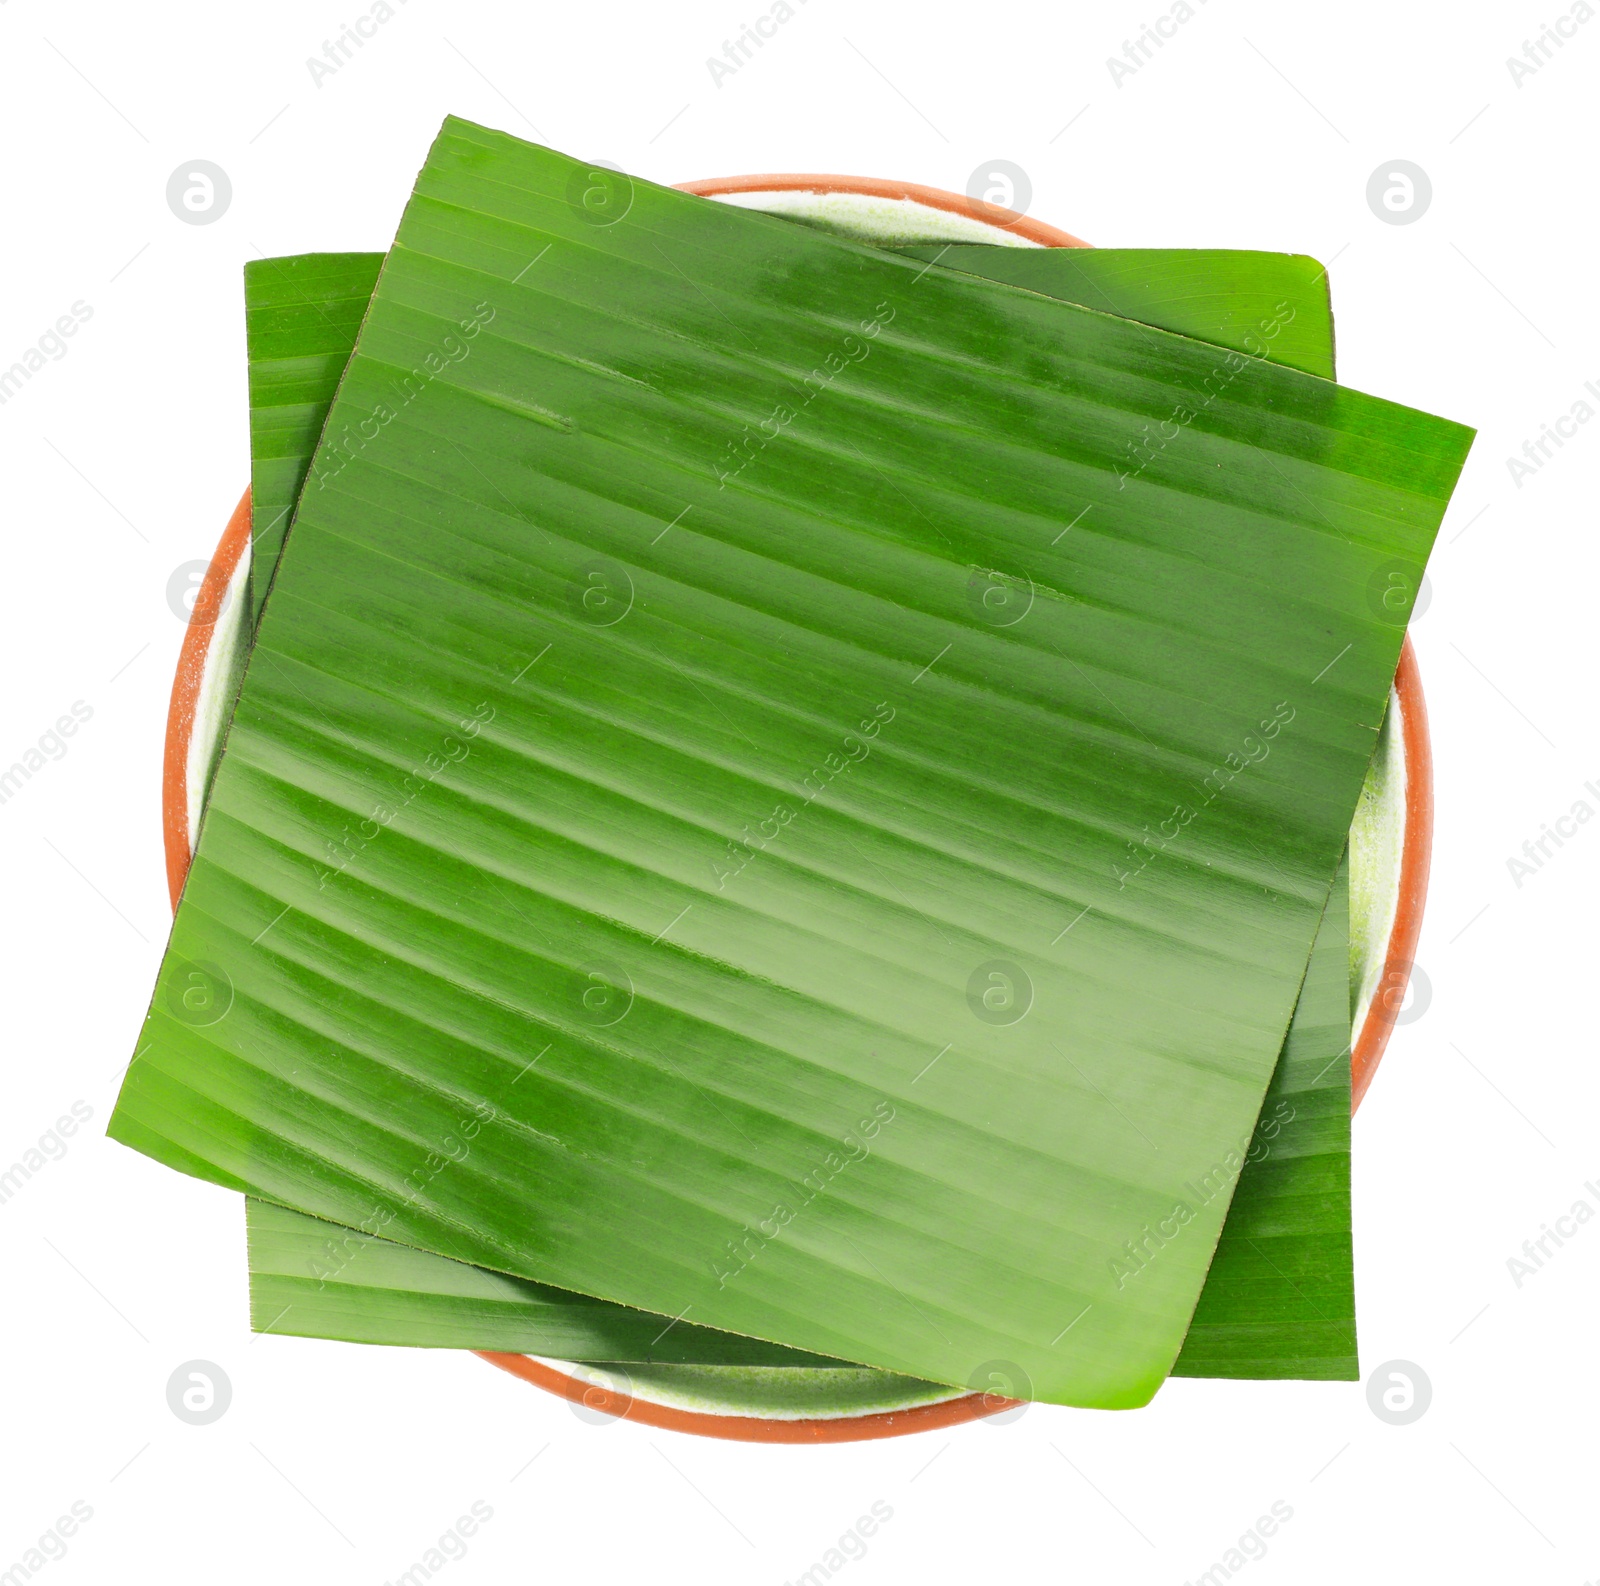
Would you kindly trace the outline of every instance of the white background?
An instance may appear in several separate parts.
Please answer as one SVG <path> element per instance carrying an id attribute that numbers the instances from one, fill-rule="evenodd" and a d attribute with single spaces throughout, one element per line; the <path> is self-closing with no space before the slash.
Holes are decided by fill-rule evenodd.
<path id="1" fill-rule="evenodd" d="M 1116 85 L 1105 63 L 1163 3 L 960 7 L 806 0 L 758 56 L 717 86 L 705 65 L 762 1 L 569 7 L 407 0 L 357 56 L 317 86 L 305 65 L 363 0 L 133 7 L 0 0 L 0 155 L 6 228 L 0 272 L 0 368 L 82 299 L 93 318 L 0 412 L 2 765 L 81 699 L 93 718 L 0 812 L 5 978 L 0 1168 L 81 1099 L 94 1120 L 0 1209 L 0 1572 L 78 1499 L 94 1510 L 46 1581 L 383 1582 L 401 1573 L 476 1499 L 494 1512 L 445 1586 L 585 1577 L 780 1583 L 805 1571 L 875 1499 L 894 1511 L 844 1584 L 976 1578 L 1184 1583 L 1202 1572 L 1277 1499 L 1294 1511 L 1247 1582 L 1370 1579 L 1572 1583 L 1600 1576 L 1595 1497 L 1597 1220 L 1517 1288 L 1506 1260 L 1579 1197 L 1600 1208 L 1593 929 L 1600 821 L 1516 885 L 1506 860 L 1600 781 L 1594 702 L 1596 423 L 1518 485 L 1506 459 L 1597 385 L 1594 140 L 1600 18 L 1518 84 L 1505 63 L 1566 5 L 1353 3 L 1334 8 L 1207 0 L 1153 59 Z M 385 247 L 430 140 L 449 111 L 665 182 L 748 171 L 827 171 L 896 177 L 961 190 L 980 163 L 1006 158 L 1030 174 L 1033 213 L 1101 245 L 1225 246 L 1311 252 L 1330 264 L 1343 380 L 1481 429 L 1434 558 L 1431 604 L 1414 627 L 1439 762 L 1436 865 L 1421 948 L 1432 1004 L 1400 1028 L 1356 1125 L 1356 1242 L 1363 1371 L 1401 1357 L 1432 1379 L 1432 1406 L 1409 1426 L 1385 1425 L 1356 1384 L 1171 1382 L 1146 1410 L 1112 1415 L 1033 1406 L 1016 1422 L 831 1449 L 754 1448 L 577 1419 L 568 1407 L 464 1355 L 250 1337 L 239 1199 L 156 1166 L 102 1136 L 169 925 L 158 820 L 162 726 L 182 625 L 166 598 L 173 569 L 209 554 L 248 474 L 240 264 L 255 255 Z M 165 1405 L 168 1374 L 195 1356 L 223 1365 L 235 1397 L 215 1425 L 183 1425 Z M 180 225 L 164 201 L 169 174 L 198 158 L 229 173 L 234 200 L 215 225 Z M 1382 224 L 1364 196 L 1375 167 L 1413 161 L 1432 178 L 1432 207 L 1411 225 Z"/>

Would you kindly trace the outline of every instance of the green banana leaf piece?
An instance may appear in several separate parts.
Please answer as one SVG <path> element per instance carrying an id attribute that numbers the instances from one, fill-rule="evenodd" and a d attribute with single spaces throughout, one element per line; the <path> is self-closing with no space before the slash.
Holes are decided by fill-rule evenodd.
<path id="1" fill-rule="evenodd" d="M 1347 981 L 1346 885 L 1336 881 L 1265 1105 L 1263 1154 L 1245 1166 L 1174 1375 L 1357 1378 L 1349 1193 L 1349 1067 L 1347 1019 L 1336 1015 Z M 253 1322 L 257 1329 L 370 1343 L 519 1351 L 575 1359 L 634 1363 L 649 1358 L 660 1332 L 638 1329 L 639 1312 L 611 1307 L 623 1328 L 597 1325 L 607 1304 L 334 1228 L 320 1220 L 250 1199 L 247 1219 Z M 1332 378 L 1333 338 L 1325 271 L 1304 257 L 1223 250 L 1025 250 L 961 245 L 896 250 L 1243 351 L 1291 305 L 1295 367 Z M 282 313 L 282 280 L 318 280 L 338 298 L 363 279 L 375 281 L 382 254 L 258 261 L 245 272 L 253 393 L 268 386 L 256 373 L 257 348 L 285 363 L 322 345 L 325 321 L 306 312 L 310 286 Z M 726 1364 L 748 1357 L 749 1339 L 680 1323 L 659 1346 L 667 1361 Z M 325 415 L 343 363 L 301 389 L 301 399 Z M 316 431 L 300 428 L 296 492 L 315 447 Z M 381 1279 L 351 1264 L 371 1251 L 383 1257 Z M 773 1355 L 751 1364 L 795 1363 L 806 1357 L 774 1347 Z M 1289 361 L 1282 335 L 1266 351 L 1276 361 Z"/>
<path id="2" fill-rule="evenodd" d="M 1019 249 L 977 244 L 903 247 L 892 251 L 1238 350 L 1327 378 L 1334 378 L 1333 326 L 1325 269 L 1311 257 L 1240 250 Z M 340 378 L 352 351 L 384 257 L 375 253 L 301 255 L 251 261 L 245 266 L 253 504 L 251 626 L 258 619 L 288 524 Z M 1279 326 L 1269 341 L 1261 332 L 1267 323 Z M 1281 316 L 1284 303 L 1294 310 L 1286 321 Z"/>
<path id="3" fill-rule="evenodd" d="M 1349 907 L 1348 854 L 1331 893 L 1279 1062 L 1264 1101 L 1253 1145 L 1254 1156 L 1242 1170 L 1210 1271 L 1172 1373 L 1178 1376 L 1358 1380 L 1350 1195 L 1351 1125 Z"/>
<path id="4" fill-rule="evenodd" d="M 1144 1402 L 1177 1354 L 1230 1194 L 1226 1155 L 1249 1141 L 1364 771 L 1400 639 L 1371 590 L 1424 558 L 1469 438 L 1459 427 L 1169 335 L 846 245 L 639 183 L 613 183 L 611 215 L 574 161 L 453 121 L 431 155 L 333 409 L 260 632 L 151 1014 L 112 1131 L 185 1169 L 423 1247 L 723 1328 L 958 1383 L 1004 1352 L 1041 1398 L 1105 1406 Z M 1125 1287 L 1112 1252 L 1150 1219 L 1183 1230 Z"/>
<path id="5" fill-rule="evenodd" d="M 259 1330 L 376 1343 L 532 1351 L 584 1360 L 765 1366 L 837 1365 L 825 1357 L 665 1318 L 490 1271 L 355 1232 L 254 1198 L 246 1199 L 252 1321 Z M 253 514 L 250 619 L 258 621 L 295 504 L 384 261 L 380 253 L 302 255 L 251 261 L 245 265 Z"/>
<path id="6" fill-rule="evenodd" d="M 259 618 L 304 476 L 375 286 L 383 255 L 357 253 L 308 255 L 247 262 L 245 267 L 247 344 L 249 368 L 252 516 L 249 619 L 252 629 Z"/>
<path id="7" fill-rule="evenodd" d="M 1186 1376 L 1358 1380 L 1350 1196 L 1349 885 L 1346 863 L 1332 891 L 1285 1042 L 1216 1252 L 1173 1374 Z M 1194 256 L 1178 251 L 1031 250 L 961 245 L 905 252 L 1261 356 L 1331 379 L 1334 373 L 1333 324 L 1324 268 L 1307 257 L 1209 250 L 1197 275 Z M 1262 333 L 1268 323 L 1280 327 L 1269 342 Z"/>
<path id="8" fill-rule="evenodd" d="M 658 1363 L 715 1363 L 728 1365 L 838 1367 L 840 1362 L 733 1334 L 721 1333 L 468 1265 L 340 1227 L 253 1198 L 247 1200 L 252 1315 L 260 1331 L 396 1344 L 452 1343 L 452 1336 L 469 1335 L 475 1349 L 547 1353 L 570 1359 Z M 315 1332 L 304 1332 L 307 1317 L 315 1318 Z"/>
<path id="9" fill-rule="evenodd" d="M 1206 1377 L 1286 1377 L 1354 1380 L 1357 1375 L 1350 1230 L 1347 891 L 1334 884 L 1289 1031 L 1213 1262 L 1173 1374 Z M 362 1234 L 252 1198 L 246 1198 L 252 1323 L 257 1331 L 379 1344 L 515 1351 L 579 1361 L 661 1364 L 675 1371 L 702 1364 L 834 1367 L 839 1363 L 533 1283 Z"/>
<path id="10" fill-rule="evenodd" d="M 1231 348 L 1329 380 L 1335 378 L 1333 321 L 1325 267 L 1311 256 L 1218 249 L 1022 248 L 979 244 L 905 246 L 894 251 L 1197 339 Z"/>

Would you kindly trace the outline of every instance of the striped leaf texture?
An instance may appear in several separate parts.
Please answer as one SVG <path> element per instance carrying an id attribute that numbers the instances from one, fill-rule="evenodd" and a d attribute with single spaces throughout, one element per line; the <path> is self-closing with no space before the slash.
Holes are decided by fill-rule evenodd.
<path id="1" fill-rule="evenodd" d="M 1295 1013 L 1197 1310 L 1173 1372 L 1181 1376 L 1357 1377 L 1349 1192 L 1349 1117 L 1346 888 L 1343 877 L 1332 890 Z M 252 1318 L 257 1329 L 370 1343 L 519 1351 L 576 1360 L 661 1363 L 669 1376 L 694 1364 L 798 1365 L 805 1356 L 662 1317 L 645 1330 L 636 1311 L 468 1266 L 251 1200 L 248 1223 Z M 1284 332 L 1267 344 L 1266 357 L 1332 378 L 1333 336 L 1325 271 L 1304 257 L 1223 250 L 1030 250 L 960 245 L 905 249 L 906 254 L 1247 352 L 1291 308 Z M 375 281 L 382 255 L 261 261 L 246 272 L 252 351 L 251 390 L 258 390 L 255 327 L 271 328 L 271 356 L 287 366 L 321 347 L 326 323 L 314 310 L 313 280 L 339 300 L 347 282 Z M 331 402 L 343 364 L 330 361 L 300 395 L 323 415 Z M 317 431 L 302 428 L 295 491 L 312 457 Z M 279 313 L 286 278 L 303 283 L 294 302 Z M 752 1346 L 770 1353 L 751 1361 Z"/>
<path id="2" fill-rule="evenodd" d="M 1211 1260 L 1233 1185 L 1198 1195 L 1251 1142 L 1376 733 L 1403 629 L 1381 594 L 1424 562 L 1470 433 L 1271 362 L 619 177 L 603 189 L 565 157 L 452 120 L 429 157 L 340 387 L 279 563 L 147 1024 L 111 1128 L 117 1137 L 185 1170 L 404 1244 L 704 1325 L 955 1384 L 1005 1363 L 1037 1398 L 1106 1407 L 1144 1403 L 1174 1362 Z M 1166 1237 L 1131 1277 L 1116 1254 L 1147 1225 Z"/>
<path id="3" fill-rule="evenodd" d="M 305 474 L 370 300 L 383 256 L 359 253 L 309 255 L 252 261 L 245 266 L 246 326 L 249 378 L 252 520 L 250 583 L 250 621 L 258 620 Z"/>

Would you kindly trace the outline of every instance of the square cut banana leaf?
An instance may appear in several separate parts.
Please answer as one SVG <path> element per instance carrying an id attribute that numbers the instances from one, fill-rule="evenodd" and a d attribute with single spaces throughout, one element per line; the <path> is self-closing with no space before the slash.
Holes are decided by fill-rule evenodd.
<path id="1" fill-rule="evenodd" d="M 756 1338 L 959 1384 L 1004 1359 L 1041 1399 L 1111 1407 L 1145 1402 L 1178 1354 L 1289 1019 L 1393 675 L 1401 630 L 1371 592 L 1424 560 L 1470 437 L 1465 429 L 1242 355 L 622 178 L 598 207 L 576 161 L 452 120 L 435 146 L 380 279 L 281 556 L 153 1003 L 111 1132 L 185 1171 L 426 1250 Z M 1178 1229 L 1129 1281 L 1115 1253 L 1151 1221 Z"/>
<path id="2" fill-rule="evenodd" d="M 1348 1021 L 1342 1017 L 1347 979 L 1346 886 L 1335 883 L 1267 1099 L 1254 1151 L 1246 1161 L 1175 1375 L 1354 1378 L 1358 1375 L 1350 1233 Z M 371 1343 L 517 1351 L 579 1360 L 692 1364 L 801 1365 L 812 1357 L 730 1334 L 680 1323 L 412 1249 L 252 1199 L 248 1219 L 252 1319 L 258 1330 Z M 1333 334 L 1325 271 L 1305 257 L 1220 250 L 1029 250 L 961 245 L 904 249 L 907 254 L 1244 351 L 1262 345 L 1265 326 L 1280 325 L 1264 356 L 1332 378 Z M 246 267 L 254 495 L 267 526 L 291 511 L 357 331 L 384 256 L 358 253 L 260 260 Z M 265 589 L 278 545 L 256 536 L 253 575 Z"/>

